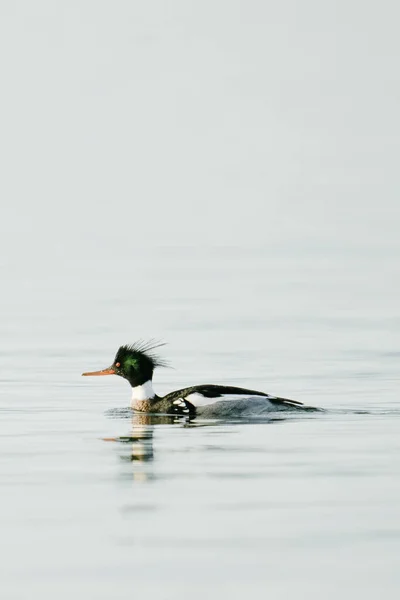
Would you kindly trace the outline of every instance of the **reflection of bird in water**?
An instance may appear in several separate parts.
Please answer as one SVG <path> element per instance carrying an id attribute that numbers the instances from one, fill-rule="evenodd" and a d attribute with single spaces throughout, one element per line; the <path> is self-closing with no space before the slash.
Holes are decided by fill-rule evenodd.
<path id="1" fill-rule="evenodd" d="M 181 427 L 197 429 L 206 427 L 207 428 L 220 425 L 221 421 L 213 420 L 207 420 L 200 422 L 191 422 L 187 416 L 141 414 L 139 413 L 134 413 L 131 417 L 131 430 L 128 434 L 116 437 L 103 438 L 104 441 L 119 443 L 119 447 L 123 452 L 118 452 L 121 460 L 125 462 L 134 463 L 133 468 L 128 475 L 136 482 L 147 482 L 153 480 L 156 475 L 150 466 L 154 458 L 153 445 L 153 436 L 156 429 L 156 425 L 180 425 Z M 256 423 L 265 425 L 267 423 L 271 425 L 285 421 L 289 418 L 288 412 L 281 415 L 271 415 L 257 420 L 251 419 L 241 419 L 225 420 L 224 424 L 250 424 L 254 426 Z M 124 476 L 128 473 L 124 472 Z"/>
<path id="2" fill-rule="evenodd" d="M 154 457 L 153 450 L 153 443 L 154 425 L 161 424 L 170 424 L 178 422 L 175 416 L 161 415 L 139 414 L 137 413 L 132 416 L 132 427 L 131 432 L 126 435 L 110 438 L 104 438 L 104 441 L 120 442 L 122 444 L 127 446 L 130 450 L 129 454 L 125 453 L 121 455 L 121 460 L 145 462 L 152 461 Z"/>
<path id="3" fill-rule="evenodd" d="M 210 418 L 220 417 L 229 418 L 254 414 L 263 414 L 280 411 L 303 411 L 316 409 L 304 405 L 300 402 L 275 396 L 259 391 L 239 387 L 209 384 L 192 386 L 172 392 L 163 397 L 157 396 L 153 389 L 152 382 L 154 369 L 159 366 L 165 366 L 164 362 L 151 352 L 158 346 L 151 343 L 140 342 L 130 346 L 121 346 L 116 355 L 113 364 L 108 368 L 99 371 L 82 373 L 86 376 L 118 375 L 126 379 L 132 387 L 132 397 L 131 406 L 134 410 L 146 413 L 152 413 L 178 415 L 184 415 L 192 417 L 199 416 Z"/>

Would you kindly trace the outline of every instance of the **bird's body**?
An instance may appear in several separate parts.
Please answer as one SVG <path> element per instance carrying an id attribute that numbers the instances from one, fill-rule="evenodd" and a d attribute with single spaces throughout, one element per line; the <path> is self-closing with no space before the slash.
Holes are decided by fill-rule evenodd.
<path id="1" fill-rule="evenodd" d="M 136 410 L 153 413 L 186 414 L 191 416 L 222 412 L 240 412 L 255 406 L 258 399 L 257 406 L 263 408 L 265 412 L 284 409 L 296 408 L 304 406 L 299 402 L 276 397 L 265 393 L 238 387 L 209 384 L 203 384 L 174 391 L 163 397 L 155 395 L 150 398 L 142 399 L 140 391 L 133 388 L 132 401 L 132 407 Z"/>
<path id="2" fill-rule="evenodd" d="M 120 346 L 112 366 L 102 371 L 83 373 L 83 375 L 109 375 L 114 374 L 122 376 L 130 382 L 132 389 L 131 407 L 135 410 L 141 412 L 194 416 L 198 415 L 209 416 L 238 416 L 255 410 L 262 414 L 266 412 L 286 410 L 315 410 L 296 401 L 278 397 L 262 392 L 241 387 L 206 384 L 193 386 L 174 391 L 162 397 L 156 395 L 153 389 L 152 380 L 154 368 L 166 365 L 151 352 L 157 346 L 150 344 L 137 343 L 131 346 Z"/>

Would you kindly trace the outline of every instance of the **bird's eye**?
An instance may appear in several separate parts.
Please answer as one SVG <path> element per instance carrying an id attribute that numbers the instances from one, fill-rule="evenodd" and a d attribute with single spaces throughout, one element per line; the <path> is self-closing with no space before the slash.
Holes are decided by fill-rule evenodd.
<path id="1" fill-rule="evenodd" d="M 121 366 L 119 362 L 118 361 L 115 365 L 117 368 Z"/>

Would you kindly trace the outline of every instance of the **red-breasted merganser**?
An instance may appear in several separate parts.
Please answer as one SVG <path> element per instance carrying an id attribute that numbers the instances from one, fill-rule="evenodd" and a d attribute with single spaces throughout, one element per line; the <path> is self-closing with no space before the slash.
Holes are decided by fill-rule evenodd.
<path id="1" fill-rule="evenodd" d="M 198 415 L 222 414 L 232 416 L 242 413 L 250 408 L 249 402 L 254 402 L 258 412 L 264 412 L 293 409 L 316 410 L 311 407 L 306 406 L 300 402 L 278 397 L 262 392 L 239 387 L 209 384 L 200 385 L 189 387 L 172 392 L 163 397 L 157 396 L 153 389 L 152 381 L 154 368 L 168 365 L 152 351 L 163 344 L 146 343 L 139 341 L 132 345 L 124 345 L 119 348 L 111 366 L 103 370 L 83 373 L 84 376 L 118 375 L 128 380 L 132 388 L 132 395 L 131 406 L 134 410 L 142 412 L 193 416 Z"/>

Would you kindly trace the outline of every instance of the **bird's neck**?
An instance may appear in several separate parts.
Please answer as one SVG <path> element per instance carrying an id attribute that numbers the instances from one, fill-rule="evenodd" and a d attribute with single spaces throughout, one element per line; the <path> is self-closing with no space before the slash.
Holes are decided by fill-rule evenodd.
<path id="1" fill-rule="evenodd" d="M 156 396 L 156 395 L 153 389 L 152 381 L 148 380 L 142 384 L 132 387 L 132 392 L 131 407 L 136 408 L 138 404 L 146 401 L 150 403 Z"/>

